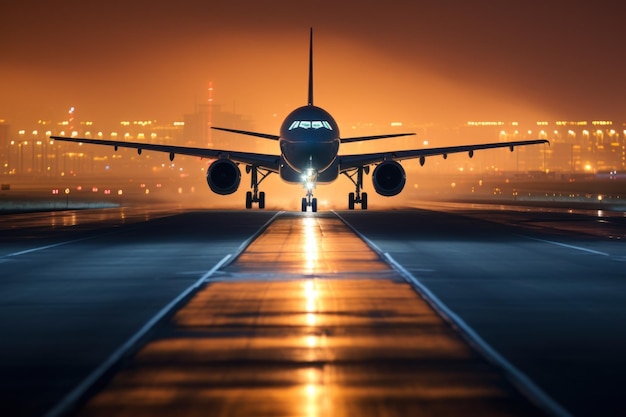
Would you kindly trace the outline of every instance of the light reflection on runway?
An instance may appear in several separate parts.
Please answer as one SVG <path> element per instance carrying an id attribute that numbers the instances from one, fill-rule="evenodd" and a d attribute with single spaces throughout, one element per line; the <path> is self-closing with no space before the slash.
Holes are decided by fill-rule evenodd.
<path id="1" fill-rule="evenodd" d="M 508 204 L 494 203 L 459 202 L 445 201 L 420 201 L 415 207 L 446 211 L 474 210 L 477 211 L 495 211 L 538 212 L 566 214 L 579 214 L 587 216 L 608 217 L 626 217 L 626 211 L 612 210 L 572 208 L 551 206 L 548 204 L 542 206 L 532 205 L 518 205 L 513 202 Z"/>
<path id="2" fill-rule="evenodd" d="M 318 268 L 319 240 L 315 228 L 317 225 L 316 218 L 307 216 L 302 219 L 304 234 L 303 245 L 304 243 L 303 251 L 306 264 L 305 267 L 305 274 L 310 275 L 314 274 Z"/>
<path id="3" fill-rule="evenodd" d="M 446 202 L 421 202 L 414 207 L 457 214 L 484 220 L 492 221 L 504 224 L 549 232 L 576 234 L 582 236 L 586 235 L 604 237 L 616 240 L 626 240 L 626 212 L 591 209 L 576 209 L 557 207 L 534 207 L 515 205 L 464 203 Z M 591 223 L 596 227 L 589 227 Z"/>
<path id="4" fill-rule="evenodd" d="M 183 211 L 182 209 L 166 205 L 158 205 L 156 206 L 148 206 L 126 207 L 99 209 L 81 210 L 70 210 L 46 212 L 6 214 L 0 216 L 0 230 L 22 229 L 26 228 L 53 229 L 64 227 L 80 226 L 86 228 L 92 225 L 95 227 L 100 226 L 106 222 L 112 222 L 123 224 L 130 222 L 146 221 L 165 216 L 170 216 Z"/>
<path id="5" fill-rule="evenodd" d="M 544 414 L 511 387 L 499 371 L 477 355 L 446 322 L 433 311 L 408 284 L 334 216 L 290 214 L 281 216 L 231 265 L 223 269 L 223 277 L 200 290 L 114 378 L 106 388 L 89 401 L 79 414 L 83 416 L 203 416 L 209 413 L 217 415 L 327 416 L 368 415 L 460 415 L 469 412 L 483 416 L 535 416 Z"/>
<path id="6" fill-rule="evenodd" d="M 514 211 L 496 206 L 479 207 L 459 206 L 453 210 L 346 211 L 340 214 L 421 281 L 503 355 L 576 416 L 617 415 L 622 408 L 625 368 L 622 359 L 626 338 L 621 331 L 626 321 L 624 272 L 624 218 L 608 212 L 562 213 L 526 207 Z M 106 214 L 116 210 L 75 211 L 78 224 L 71 227 L 30 226 L 30 218 L 48 217 L 50 213 L 26 215 L 0 232 L 0 255 L 21 253 L 1 260 L 2 315 L 1 329 L 3 405 L 10 415 L 41 416 L 162 307 L 226 255 L 232 253 L 275 213 L 259 211 L 194 211 L 143 223 L 140 210 L 118 212 L 122 219 L 107 221 Z M 360 245 L 352 245 L 342 229 L 324 219 L 328 214 L 289 214 L 295 222 L 277 222 L 269 233 L 276 237 L 274 249 L 264 235 L 238 261 L 211 277 L 213 293 L 197 293 L 196 310 L 188 306 L 176 315 L 192 342 L 210 334 L 214 341 L 228 342 L 228 334 L 242 338 L 263 334 L 269 338 L 292 334 L 281 350 L 301 362 L 283 362 L 286 366 L 261 367 L 259 362 L 231 361 L 233 373 L 226 375 L 227 363 L 217 364 L 214 382 L 206 373 L 211 364 L 153 371 L 154 378 L 137 379 L 134 393 L 120 393 L 120 400 L 159 389 L 163 396 L 151 399 L 172 406 L 176 396 L 167 392 L 191 386 L 204 387 L 204 398 L 237 392 L 264 398 L 277 391 L 290 397 L 294 413 L 305 415 L 308 385 L 314 385 L 320 414 L 330 409 L 339 414 L 344 393 L 354 399 L 392 398 L 404 389 L 395 365 L 403 364 L 411 378 L 439 379 L 413 361 L 369 361 L 370 372 L 358 372 L 340 357 L 358 359 L 359 350 L 369 346 L 361 331 L 374 325 L 377 342 L 397 353 L 407 334 L 418 325 L 427 326 L 434 318 L 416 311 L 411 298 L 390 297 L 382 283 L 394 277 L 388 269 L 377 270 Z M 306 221 L 318 235 L 316 270 L 306 270 L 305 244 L 289 235 L 303 232 L 305 217 L 317 217 L 320 221 Z M 459 391 L 466 381 L 461 374 L 453 382 L 437 384 L 438 393 Z M 376 394 L 372 383 L 389 377 L 391 385 Z M 331 265 L 334 254 L 343 259 L 339 275 Z M 313 282 L 316 298 L 306 296 L 306 282 Z M 351 355 L 340 356 L 351 346 Z M 0 222 L 15 216 L 2 215 Z M 311 362 L 314 355 L 325 360 Z M 336 244 L 329 246 L 329 235 Z"/>

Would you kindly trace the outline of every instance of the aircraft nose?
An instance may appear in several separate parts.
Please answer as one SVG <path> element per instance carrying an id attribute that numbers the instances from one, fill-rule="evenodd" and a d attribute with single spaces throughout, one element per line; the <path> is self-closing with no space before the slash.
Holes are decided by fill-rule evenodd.
<path id="1" fill-rule="evenodd" d="M 283 151 L 285 158 L 291 167 L 297 171 L 302 172 L 307 169 L 311 168 L 317 171 L 322 171 L 330 166 L 336 157 L 337 149 L 332 143 L 318 143 L 288 142 L 283 144 Z"/>

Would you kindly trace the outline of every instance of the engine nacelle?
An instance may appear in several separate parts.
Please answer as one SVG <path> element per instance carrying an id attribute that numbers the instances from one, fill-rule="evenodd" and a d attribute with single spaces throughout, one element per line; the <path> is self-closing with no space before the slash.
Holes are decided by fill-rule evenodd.
<path id="1" fill-rule="evenodd" d="M 233 193 L 238 189 L 241 178 L 241 172 L 236 163 L 226 159 L 222 159 L 214 162 L 210 165 L 206 176 L 208 185 L 213 192 L 220 195 L 228 195 Z"/>
<path id="2" fill-rule="evenodd" d="M 401 165 L 401 164 L 395 161 L 385 161 L 375 167 L 372 175 L 373 183 L 376 192 L 381 195 L 389 197 L 390 196 L 394 196 L 400 193 L 403 189 L 406 183 L 406 176 L 405 171 Z"/>

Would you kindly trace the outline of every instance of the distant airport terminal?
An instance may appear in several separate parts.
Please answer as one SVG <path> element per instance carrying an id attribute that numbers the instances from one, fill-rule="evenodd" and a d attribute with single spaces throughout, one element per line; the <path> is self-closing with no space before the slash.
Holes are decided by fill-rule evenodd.
<path id="1" fill-rule="evenodd" d="M 469 141 L 512 141 L 530 139 L 548 139 L 551 146 L 519 147 L 512 153 L 501 151 L 482 152 L 479 157 L 469 160 L 465 158 L 458 163 L 443 162 L 438 158 L 429 159 L 424 168 L 436 169 L 437 174 L 467 169 L 475 172 L 496 171 L 536 172 L 614 177 L 622 175 L 626 168 L 626 123 L 607 120 L 562 121 L 538 121 L 530 123 L 493 121 L 471 121 L 461 124 L 416 124 L 395 122 L 387 126 L 352 126 L 352 131 L 365 134 L 385 128 L 416 131 L 418 136 L 396 139 L 399 147 L 413 148 L 447 146 Z M 74 117 L 74 108 L 69 111 L 67 120 L 55 121 L 40 120 L 29 127 L 15 127 L 0 119 L 0 150 L 1 172 L 4 177 L 36 175 L 55 177 L 78 173 L 95 174 L 132 168 L 134 172 L 142 168 L 157 170 L 164 168 L 168 158 L 128 158 L 108 147 L 84 147 L 70 143 L 52 142 L 48 137 L 53 135 L 129 141 L 138 141 L 172 145 L 222 148 L 234 146 L 234 139 L 211 130 L 210 125 L 218 123 L 248 129 L 255 127 L 249 118 L 239 115 L 225 112 L 215 105 L 198 106 L 195 113 L 187 115 L 180 121 L 165 123 L 154 121 L 121 121 L 117 127 L 100 128 L 95 122 L 80 120 Z M 358 144 L 358 151 L 376 151 L 376 144 Z M 267 144 L 263 141 L 250 138 L 248 144 L 261 148 Z M 178 165 L 186 165 L 182 156 Z M 236 139 L 239 145 L 242 139 Z"/>

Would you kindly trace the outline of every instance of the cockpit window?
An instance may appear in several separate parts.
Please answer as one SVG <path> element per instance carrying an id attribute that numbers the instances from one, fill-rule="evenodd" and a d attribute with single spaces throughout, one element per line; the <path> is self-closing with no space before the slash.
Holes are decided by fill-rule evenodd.
<path id="1" fill-rule="evenodd" d="M 298 128 L 309 129 L 316 129 L 325 128 L 329 130 L 333 130 L 329 122 L 325 121 L 294 121 L 288 129 L 291 130 Z"/>

